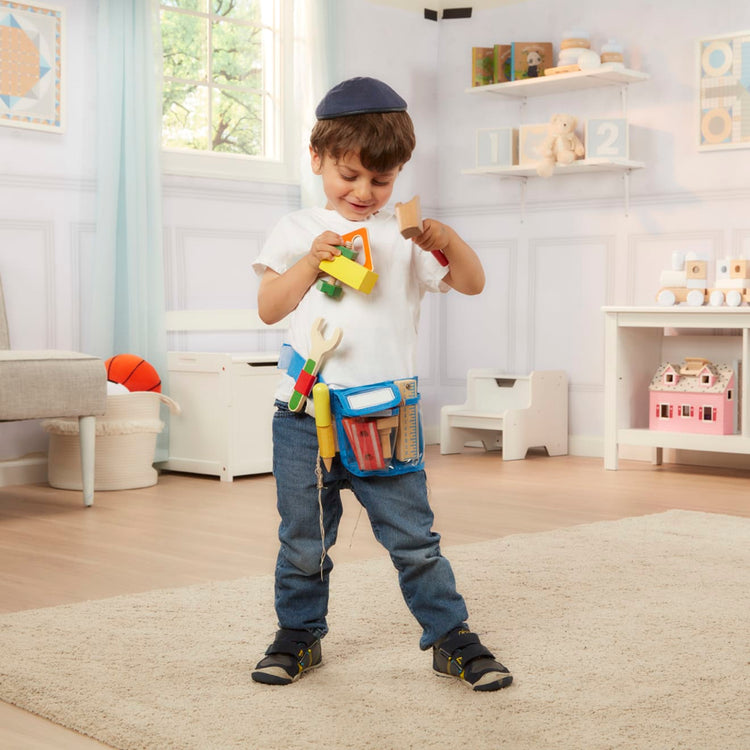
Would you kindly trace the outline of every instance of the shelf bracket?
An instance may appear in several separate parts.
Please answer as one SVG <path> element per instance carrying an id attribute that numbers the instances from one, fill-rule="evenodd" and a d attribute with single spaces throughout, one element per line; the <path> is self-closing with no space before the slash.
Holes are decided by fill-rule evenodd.
<path id="1" fill-rule="evenodd" d="M 630 172 L 632 170 L 628 169 L 623 172 L 624 200 L 625 218 L 629 217 L 630 197 L 630 187 L 629 183 L 630 179 Z"/>

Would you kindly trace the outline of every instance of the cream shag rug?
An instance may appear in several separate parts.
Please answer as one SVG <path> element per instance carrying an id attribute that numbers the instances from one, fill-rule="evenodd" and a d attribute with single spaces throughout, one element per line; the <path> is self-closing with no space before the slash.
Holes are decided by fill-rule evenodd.
<path id="1" fill-rule="evenodd" d="M 750 746 L 750 519 L 672 510 L 665 513 L 449 548 L 448 554 L 472 613 L 471 623 L 516 677 L 510 689 L 476 695 L 457 682 L 432 675 L 430 653 L 417 649 L 419 631 L 399 597 L 395 573 L 386 560 L 342 565 L 333 572 L 329 636 L 323 642 L 324 665 L 289 687 L 260 686 L 250 681 L 250 670 L 274 632 L 270 576 L 158 591 L 0 616 L 0 698 L 118 748 L 219 750 L 224 748 L 421 750 L 463 747 L 512 750 L 685 749 L 747 750 Z"/>

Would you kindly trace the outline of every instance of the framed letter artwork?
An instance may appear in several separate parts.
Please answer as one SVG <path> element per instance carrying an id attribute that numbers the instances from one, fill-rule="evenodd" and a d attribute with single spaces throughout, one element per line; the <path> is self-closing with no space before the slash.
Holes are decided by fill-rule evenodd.
<path id="1" fill-rule="evenodd" d="M 750 31 L 699 40 L 699 149 L 707 150 L 750 147 Z"/>

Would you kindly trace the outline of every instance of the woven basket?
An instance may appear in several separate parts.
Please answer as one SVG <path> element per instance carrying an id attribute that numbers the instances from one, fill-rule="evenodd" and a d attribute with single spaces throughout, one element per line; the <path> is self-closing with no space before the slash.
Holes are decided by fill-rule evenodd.
<path id="1" fill-rule="evenodd" d="M 162 394 L 147 392 L 108 395 L 106 413 L 96 419 L 95 464 L 95 491 L 142 488 L 155 485 L 159 476 L 153 466 L 157 436 L 165 426 L 159 419 L 160 403 L 167 403 L 172 410 L 180 412 L 177 404 Z M 48 482 L 53 488 L 82 490 L 78 420 L 73 418 L 43 420 L 43 427 L 49 434 L 48 469 Z"/>

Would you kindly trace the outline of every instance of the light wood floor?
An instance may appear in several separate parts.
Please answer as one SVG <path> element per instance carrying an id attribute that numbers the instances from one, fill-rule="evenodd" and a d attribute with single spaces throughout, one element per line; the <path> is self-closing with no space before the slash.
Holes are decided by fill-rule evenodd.
<path id="1" fill-rule="evenodd" d="M 165 473 L 154 488 L 97 494 L 94 508 L 83 509 L 80 493 L 55 490 L 43 484 L 0 488 L 0 613 L 24 610 L 136 592 L 272 573 L 275 562 L 277 517 L 272 476 L 245 477 L 226 484 L 215 478 Z M 622 461 L 618 472 L 604 471 L 601 459 L 530 454 L 525 461 L 503 462 L 500 454 L 469 449 L 458 455 L 440 456 L 436 445 L 428 447 L 427 466 L 436 523 L 449 557 L 449 547 L 524 532 L 537 532 L 578 524 L 660 512 L 675 508 L 750 517 L 750 472 Z M 0 747 L 16 750 L 61 750 L 105 747 L 0 701 Z M 353 497 L 347 493 L 338 543 L 331 554 L 338 563 L 384 555 Z"/>

